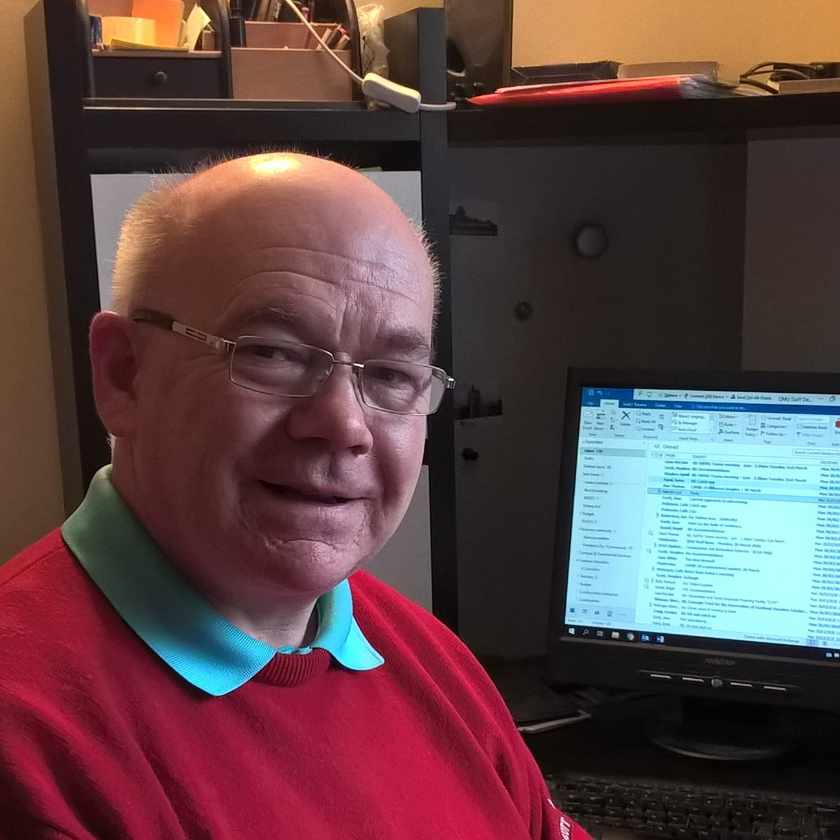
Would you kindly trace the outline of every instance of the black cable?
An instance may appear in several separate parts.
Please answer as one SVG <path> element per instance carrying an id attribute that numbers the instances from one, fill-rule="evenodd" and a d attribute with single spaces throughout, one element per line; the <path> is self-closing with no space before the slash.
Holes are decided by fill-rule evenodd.
<path id="1" fill-rule="evenodd" d="M 790 69 L 775 70 L 770 76 L 770 80 L 775 81 L 797 79 L 809 80 L 815 77 L 796 70 Z"/>
<path id="2" fill-rule="evenodd" d="M 766 91 L 775 95 L 779 93 L 779 91 L 770 85 L 756 80 L 742 77 L 740 80 L 740 84 L 745 85 L 752 86 L 762 90 Z"/>
<path id="3" fill-rule="evenodd" d="M 741 75 L 744 77 L 748 77 L 757 73 L 765 68 L 771 68 L 771 72 L 776 69 L 783 69 L 796 70 L 806 74 L 807 79 L 816 77 L 816 68 L 812 65 L 803 63 L 791 62 L 770 61 L 760 63 L 755 65 Z"/>
<path id="4" fill-rule="evenodd" d="M 742 75 L 740 79 L 750 78 L 754 76 L 769 75 L 769 78 L 774 81 L 796 79 L 802 79 L 809 80 L 814 78 L 814 75 L 809 75 L 798 70 L 787 68 L 779 69 L 768 69 L 756 71 L 755 73 Z"/>

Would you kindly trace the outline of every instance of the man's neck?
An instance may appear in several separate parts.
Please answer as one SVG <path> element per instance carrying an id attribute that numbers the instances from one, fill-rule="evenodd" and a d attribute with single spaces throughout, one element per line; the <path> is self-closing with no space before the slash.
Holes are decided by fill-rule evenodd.
<path id="1" fill-rule="evenodd" d="M 204 593 L 216 610 L 230 622 L 248 635 L 278 649 L 284 647 L 300 648 L 309 645 L 315 638 L 318 628 L 318 617 L 314 602 L 309 602 L 299 608 L 292 607 L 286 610 L 278 610 L 276 603 L 270 613 L 266 611 L 260 615 L 255 614 L 254 610 L 244 610 L 238 606 L 220 602 L 208 593 Z"/>

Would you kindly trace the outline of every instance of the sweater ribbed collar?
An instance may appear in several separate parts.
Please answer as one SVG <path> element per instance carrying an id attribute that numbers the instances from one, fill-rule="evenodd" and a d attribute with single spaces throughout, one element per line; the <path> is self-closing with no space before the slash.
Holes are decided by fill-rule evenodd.
<path id="1" fill-rule="evenodd" d="M 110 479 L 111 467 L 106 465 L 94 477 L 83 502 L 61 527 L 63 538 L 84 569 L 119 614 L 146 644 L 184 679 L 209 694 L 219 696 L 231 692 L 258 674 L 260 681 L 291 686 L 304 681 L 328 668 L 329 658 L 318 651 L 325 651 L 339 664 L 351 670 L 366 671 L 381 666 L 385 661 L 366 639 L 353 616 L 352 594 L 347 579 L 317 600 L 318 632 L 308 648 L 276 648 L 252 637 L 225 619 L 181 577 L 115 490 Z"/>

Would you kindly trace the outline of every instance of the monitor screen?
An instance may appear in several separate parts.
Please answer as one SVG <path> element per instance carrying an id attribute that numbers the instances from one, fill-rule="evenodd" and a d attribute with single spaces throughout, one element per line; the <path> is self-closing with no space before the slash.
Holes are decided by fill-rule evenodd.
<path id="1" fill-rule="evenodd" d="M 643 684 L 763 700 L 782 699 L 819 706 L 836 701 L 840 679 L 840 376 L 784 373 L 631 373 L 571 370 L 567 395 L 554 598 L 550 645 L 552 678 L 566 682 L 603 682 L 631 687 Z M 830 676 L 831 688 L 819 682 Z"/>

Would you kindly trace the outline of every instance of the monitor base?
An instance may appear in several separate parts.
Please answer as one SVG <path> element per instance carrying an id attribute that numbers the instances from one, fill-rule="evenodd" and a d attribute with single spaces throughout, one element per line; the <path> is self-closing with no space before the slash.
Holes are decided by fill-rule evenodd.
<path id="1" fill-rule="evenodd" d="M 794 710 L 740 703 L 684 698 L 662 717 L 650 722 L 647 733 L 650 740 L 661 748 L 688 757 L 719 761 L 744 762 L 766 761 L 776 759 L 796 749 L 800 742 L 794 733 L 797 728 L 794 718 L 799 713 Z"/>

